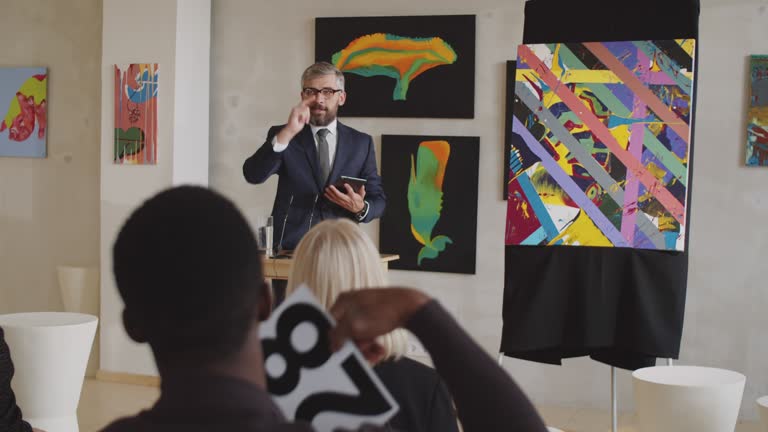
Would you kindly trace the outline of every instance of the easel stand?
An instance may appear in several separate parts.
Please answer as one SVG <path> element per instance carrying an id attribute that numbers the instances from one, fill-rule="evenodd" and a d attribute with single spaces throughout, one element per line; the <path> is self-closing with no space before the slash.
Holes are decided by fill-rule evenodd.
<path id="1" fill-rule="evenodd" d="M 618 432 L 618 412 L 617 391 L 616 368 L 611 366 L 611 381 L 610 385 L 611 403 L 611 418 L 612 432 Z M 499 366 L 503 366 L 504 353 L 500 352 L 498 356 L 498 362 Z M 673 359 L 669 358 L 667 361 L 667 366 L 673 366 Z"/>
<path id="2" fill-rule="evenodd" d="M 617 391 L 616 368 L 611 366 L 611 416 L 612 432 L 618 432 L 618 414 Z M 667 360 L 667 366 L 673 366 L 673 361 L 670 357 Z"/>

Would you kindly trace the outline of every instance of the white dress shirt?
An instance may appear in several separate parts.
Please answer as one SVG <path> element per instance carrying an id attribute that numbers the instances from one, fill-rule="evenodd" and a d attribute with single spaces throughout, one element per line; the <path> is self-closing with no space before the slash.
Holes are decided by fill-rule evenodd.
<path id="1" fill-rule="evenodd" d="M 338 138 L 337 129 L 337 121 L 335 118 L 331 123 L 326 126 L 320 126 L 310 125 L 310 126 L 316 149 L 318 144 L 317 139 L 317 131 L 324 128 L 329 130 L 329 132 L 326 136 L 326 140 L 328 144 L 329 154 L 329 166 L 332 170 L 336 151 Z M 277 136 L 275 136 L 272 141 L 273 152 L 282 152 L 288 147 L 288 143 L 279 143 L 277 140 Z M 367 216 L 370 206 L 367 200 L 366 200 L 362 211 L 356 215 L 357 219 L 361 221 Z"/>
<path id="2" fill-rule="evenodd" d="M 317 149 L 318 142 L 317 141 L 317 131 L 320 129 L 328 129 L 329 132 L 326 136 L 326 140 L 328 144 L 329 156 L 329 167 L 333 167 L 338 138 L 337 131 L 337 119 L 334 119 L 328 126 L 318 126 L 310 125 L 314 141 Z M 275 136 L 272 141 L 273 151 L 278 152 L 282 152 L 288 147 L 288 143 L 277 143 L 277 136 Z"/>

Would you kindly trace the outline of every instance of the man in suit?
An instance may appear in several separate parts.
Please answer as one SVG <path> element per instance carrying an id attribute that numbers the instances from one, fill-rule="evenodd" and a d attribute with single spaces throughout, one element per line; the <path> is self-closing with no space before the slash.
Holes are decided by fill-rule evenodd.
<path id="1" fill-rule="evenodd" d="M 292 109 L 286 124 L 270 128 L 266 141 L 243 165 L 244 176 L 249 183 L 261 184 L 274 174 L 280 175 L 272 212 L 275 224 L 274 247 L 292 251 L 310 227 L 324 219 L 337 218 L 349 218 L 358 222 L 368 222 L 383 215 L 386 199 L 377 170 L 374 146 L 371 136 L 344 125 L 337 120 L 337 110 L 345 103 L 344 76 L 336 67 L 328 63 L 322 62 L 309 66 L 302 75 L 301 102 Z M 368 182 L 356 192 L 348 183 L 339 188 L 335 187 L 341 176 L 358 177 Z"/>

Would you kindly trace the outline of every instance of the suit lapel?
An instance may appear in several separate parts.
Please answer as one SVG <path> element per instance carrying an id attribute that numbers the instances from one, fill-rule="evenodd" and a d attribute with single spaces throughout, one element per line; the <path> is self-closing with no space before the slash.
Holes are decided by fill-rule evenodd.
<path id="1" fill-rule="evenodd" d="M 320 180 L 320 175 L 318 163 L 317 148 L 309 125 L 306 125 L 298 137 L 301 145 L 307 158 L 309 165 L 311 168 L 313 178 L 320 191 L 322 192 L 323 186 Z"/>

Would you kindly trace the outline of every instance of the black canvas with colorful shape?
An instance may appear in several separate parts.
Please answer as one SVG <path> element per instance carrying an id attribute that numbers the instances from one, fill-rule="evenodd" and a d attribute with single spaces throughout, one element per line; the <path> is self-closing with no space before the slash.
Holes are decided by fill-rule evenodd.
<path id="1" fill-rule="evenodd" d="M 382 177 L 387 198 L 387 207 L 380 223 L 380 252 L 400 255 L 400 259 L 389 263 L 392 269 L 475 274 L 477 219 L 479 144 L 478 137 L 383 135 L 382 139 L 381 162 Z"/>
<path id="2" fill-rule="evenodd" d="M 315 60 L 330 62 L 345 73 L 348 98 L 339 115 L 350 117 L 395 117 L 474 118 L 475 20 L 475 15 L 453 15 L 447 16 L 348 17 L 342 18 L 316 18 Z"/>

